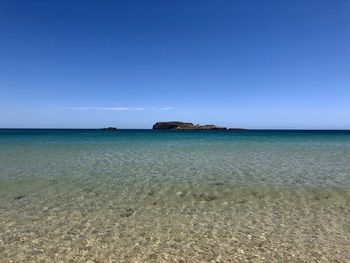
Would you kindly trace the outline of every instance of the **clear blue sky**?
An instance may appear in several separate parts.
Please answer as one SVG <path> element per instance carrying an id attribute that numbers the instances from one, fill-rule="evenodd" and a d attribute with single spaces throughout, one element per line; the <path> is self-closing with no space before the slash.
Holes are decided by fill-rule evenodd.
<path id="1" fill-rule="evenodd" d="M 350 129 L 350 0 L 281 0 L 190 1 L 186 0 L 102 1 L 54 1 L 0 0 L 0 127 L 93 128 L 111 126 L 122 128 L 149 128 L 155 121 L 180 120 L 201 123 L 212 123 L 229 127 L 262 128 L 303 128 Z"/>

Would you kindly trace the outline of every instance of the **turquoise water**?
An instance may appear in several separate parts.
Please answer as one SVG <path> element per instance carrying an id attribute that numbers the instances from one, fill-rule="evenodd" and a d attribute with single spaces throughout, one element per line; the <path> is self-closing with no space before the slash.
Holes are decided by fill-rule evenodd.
<path id="1" fill-rule="evenodd" d="M 202 261 L 209 262 L 282 260 L 338 260 L 342 262 L 350 260 L 349 188 L 350 184 L 350 131 L 185 131 L 119 130 L 115 132 L 95 130 L 0 130 L 0 258 L 1 262 L 57 261 L 134 262 Z"/>
<path id="2" fill-rule="evenodd" d="M 204 184 L 211 184 L 213 180 L 233 184 L 282 185 L 286 186 L 301 185 L 336 187 L 348 187 L 350 183 L 350 132 L 321 132 L 263 131 L 227 132 L 170 132 L 143 130 L 121 130 L 117 132 L 111 132 L 91 130 L 0 130 L 0 155 L 1 179 L 12 180 L 27 178 L 54 178 L 64 176 L 80 178 L 102 179 L 106 176 L 117 181 L 130 177 L 129 180 L 154 180 L 158 181 L 184 183 L 199 181 Z"/>

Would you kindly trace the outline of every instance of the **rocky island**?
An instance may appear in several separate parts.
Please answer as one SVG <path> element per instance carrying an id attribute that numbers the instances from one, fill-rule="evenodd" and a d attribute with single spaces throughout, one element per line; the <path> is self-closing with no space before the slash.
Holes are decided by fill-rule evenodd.
<path id="1" fill-rule="evenodd" d="M 115 127 L 106 127 L 108 128 L 103 128 L 100 130 L 109 131 L 117 131 L 117 128 Z"/>
<path id="2" fill-rule="evenodd" d="M 220 127 L 215 125 L 210 124 L 206 125 L 202 125 L 177 121 L 172 121 L 170 122 L 158 122 L 153 125 L 153 130 L 225 130 L 228 128 L 224 127 Z"/>

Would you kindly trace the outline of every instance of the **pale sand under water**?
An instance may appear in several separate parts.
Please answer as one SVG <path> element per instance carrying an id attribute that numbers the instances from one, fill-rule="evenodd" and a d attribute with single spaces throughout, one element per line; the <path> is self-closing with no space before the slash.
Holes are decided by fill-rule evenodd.
<path id="1" fill-rule="evenodd" d="M 117 186 L 112 183 L 98 186 L 80 181 L 64 181 L 56 180 L 31 186 L 30 182 L 23 181 L 29 191 L 1 196 L 0 255 L 0 262 L 350 262 L 350 190 L 298 189 L 278 187 L 254 187 L 227 185 L 216 182 L 211 186 L 189 185 L 149 185 Z"/>

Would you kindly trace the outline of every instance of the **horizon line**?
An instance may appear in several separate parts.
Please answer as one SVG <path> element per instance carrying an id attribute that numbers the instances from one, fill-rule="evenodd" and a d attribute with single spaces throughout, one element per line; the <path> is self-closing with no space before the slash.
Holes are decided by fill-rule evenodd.
<path id="1" fill-rule="evenodd" d="M 232 128 L 228 128 L 225 130 L 209 130 L 210 132 L 215 131 L 225 132 L 226 131 L 235 131 L 235 129 L 240 129 L 243 131 L 263 131 L 263 130 L 267 131 L 269 130 L 274 131 L 278 130 L 283 131 L 350 131 L 350 128 L 338 129 L 340 128 L 316 128 L 312 129 L 308 128 L 248 128 L 234 127 L 230 127 Z M 47 128 L 43 127 L 37 128 L 18 128 L 20 127 L 11 128 L 7 127 L 7 128 L 0 127 L 0 130 L 102 130 L 107 128 L 109 127 L 93 128 Z M 118 130 L 153 130 L 153 128 L 119 128 L 115 127 Z M 171 129 L 167 130 L 158 130 L 161 131 L 208 131 L 206 130 L 174 130 Z"/>

